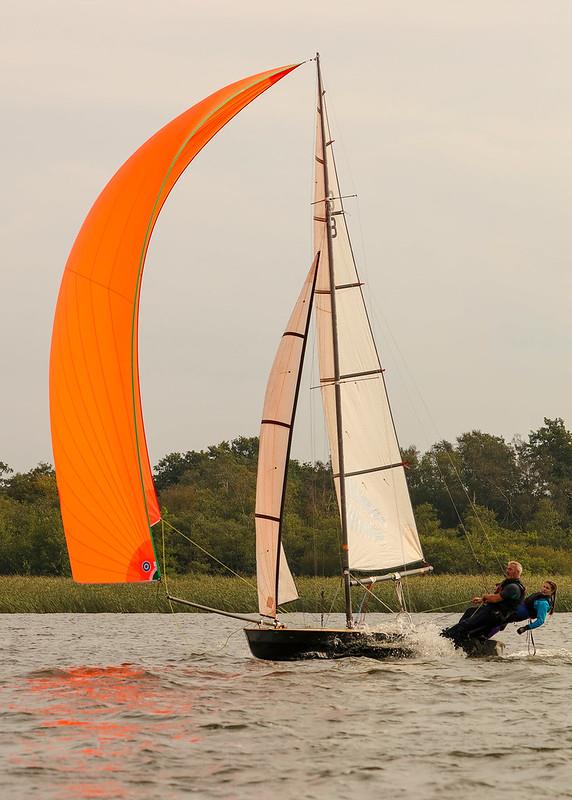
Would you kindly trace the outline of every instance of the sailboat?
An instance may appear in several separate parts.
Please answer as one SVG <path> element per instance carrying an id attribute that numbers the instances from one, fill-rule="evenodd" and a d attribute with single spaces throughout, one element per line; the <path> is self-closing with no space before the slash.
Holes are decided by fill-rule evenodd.
<path id="1" fill-rule="evenodd" d="M 258 658 L 287 659 L 409 653 L 401 632 L 368 632 L 356 625 L 352 607 L 352 585 L 368 590 L 379 580 L 393 580 L 400 599 L 401 578 L 431 571 L 423 558 L 381 365 L 372 334 L 350 242 L 327 115 L 320 63 L 317 55 L 318 88 L 313 215 L 314 221 L 314 258 L 281 342 L 268 381 L 261 428 L 256 505 L 256 543 L 259 616 L 239 614 L 171 597 L 175 601 L 256 624 L 245 631 L 251 651 Z M 253 100 L 301 65 L 293 64 L 253 75 L 222 88 L 180 115 L 152 136 L 123 164 L 99 195 L 80 229 L 66 264 L 56 307 L 50 357 L 50 417 L 58 491 L 73 579 L 80 583 L 147 583 L 162 578 L 153 535 L 162 517 L 154 486 L 144 428 L 139 380 L 138 349 L 139 298 L 146 255 L 157 218 L 173 186 L 211 138 Z M 341 574 L 344 590 L 346 623 L 344 628 L 293 628 L 278 619 L 278 608 L 298 596 L 282 542 L 285 489 L 293 427 L 312 308 L 315 312 L 321 385 L 341 527 Z"/>
<path id="2" fill-rule="evenodd" d="M 404 654 L 407 649 L 403 634 L 365 631 L 356 626 L 352 606 L 352 585 L 368 589 L 379 580 L 393 580 L 402 603 L 401 578 L 430 572 L 433 568 L 425 563 L 417 531 L 383 371 L 370 324 L 347 225 L 347 219 L 334 156 L 334 141 L 329 123 L 319 55 L 317 59 L 317 88 L 313 214 L 314 259 L 278 348 L 267 385 L 260 436 L 255 519 L 258 594 L 261 623 L 256 629 L 244 629 L 252 652 L 258 658 L 287 659 L 322 656 Z M 340 549 L 346 620 L 344 629 L 293 629 L 278 620 L 278 608 L 298 597 L 282 542 L 284 504 L 290 448 L 312 309 L 315 314 L 320 385 L 341 527 Z"/>

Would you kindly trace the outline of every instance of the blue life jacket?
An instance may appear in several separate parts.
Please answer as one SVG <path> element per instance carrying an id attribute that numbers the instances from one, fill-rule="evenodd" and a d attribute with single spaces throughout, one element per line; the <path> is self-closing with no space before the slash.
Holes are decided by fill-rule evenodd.
<path id="1" fill-rule="evenodd" d="M 528 618 L 533 619 L 537 618 L 538 614 L 537 610 L 535 606 L 536 601 L 541 600 L 547 602 L 550 611 L 551 603 L 551 598 L 541 592 L 538 592 L 531 595 L 524 600 L 524 604 L 528 613 Z"/>

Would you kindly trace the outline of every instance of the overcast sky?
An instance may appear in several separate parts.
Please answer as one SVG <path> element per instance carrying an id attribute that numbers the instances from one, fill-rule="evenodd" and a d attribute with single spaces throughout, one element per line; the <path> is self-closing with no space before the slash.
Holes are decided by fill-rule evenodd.
<path id="1" fill-rule="evenodd" d="M 53 311 L 65 261 L 83 219 L 102 187 L 126 158 L 164 123 L 218 88 L 252 73 L 309 58 L 320 49 L 344 192 L 360 195 L 347 208 L 402 444 L 422 447 L 476 428 L 509 438 L 540 427 L 544 416 L 560 416 L 572 426 L 571 320 L 572 184 L 572 7 L 569 0 L 544 4 L 524 0 L 353 2 L 291 0 L 287 3 L 119 0 L 3 0 L 1 33 L 2 185 L 0 300 L 0 460 L 21 471 L 51 457 L 48 410 L 48 360 Z M 266 379 L 278 341 L 310 263 L 312 158 L 315 75 L 311 62 L 293 73 L 251 105 L 209 144 L 182 178 L 163 209 L 148 253 L 142 294 L 140 352 L 143 406 L 152 463 L 173 450 L 197 449 L 238 435 L 257 435 Z M 300 399 L 301 424 L 293 455 L 306 459 L 325 457 L 318 400 L 309 377 Z"/>

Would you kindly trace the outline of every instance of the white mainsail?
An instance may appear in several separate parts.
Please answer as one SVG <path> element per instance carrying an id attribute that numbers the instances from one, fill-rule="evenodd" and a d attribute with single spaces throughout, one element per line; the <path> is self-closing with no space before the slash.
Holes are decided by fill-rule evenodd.
<path id="1" fill-rule="evenodd" d="M 389 569 L 424 560 L 420 544 L 380 362 L 373 337 L 349 238 L 327 120 L 323 122 L 327 138 L 325 147 L 322 139 L 321 112 L 318 106 L 317 122 L 314 209 L 314 250 L 321 253 L 316 286 L 316 320 L 322 400 L 326 419 L 337 498 L 341 509 L 341 481 L 344 481 L 349 561 L 350 569 L 367 571 Z M 334 335 L 337 339 L 339 366 L 340 407 L 344 474 L 340 476 L 340 462 L 335 391 Z M 334 333 L 327 231 L 328 219 L 331 229 L 331 255 L 333 264 L 336 328 Z"/>
<path id="2" fill-rule="evenodd" d="M 296 599 L 298 595 L 281 542 L 281 529 L 284 497 L 291 438 L 310 315 L 319 257 L 317 252 L 277 351 L 267 384 L 260 435 L 255 509 L 257 578 L 259 609 L 262 615 L 275 617 L 278 605 Z"/>

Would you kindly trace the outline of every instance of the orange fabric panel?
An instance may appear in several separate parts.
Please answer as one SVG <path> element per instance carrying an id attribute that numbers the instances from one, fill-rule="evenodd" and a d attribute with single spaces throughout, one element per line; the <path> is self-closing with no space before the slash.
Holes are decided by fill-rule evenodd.
<path id="1" fill-rule="evenodd" d="M 150 527 L 160 519 L 145 437 L 139 387 L 137 336 L 141 277 L 152 229 L 170 190 L 197 153 L 236 113 L 298 65 L 293 65 L 257 74 L 219 90 L 167 124 L 131 156 L 103 189 L 82 225 L 66 265 L 55 314 L 50 363 L 50 407 L 53 448 L 60 501 L 73 578 L 80 583 L 151 581 L 157 568 Z"/>

